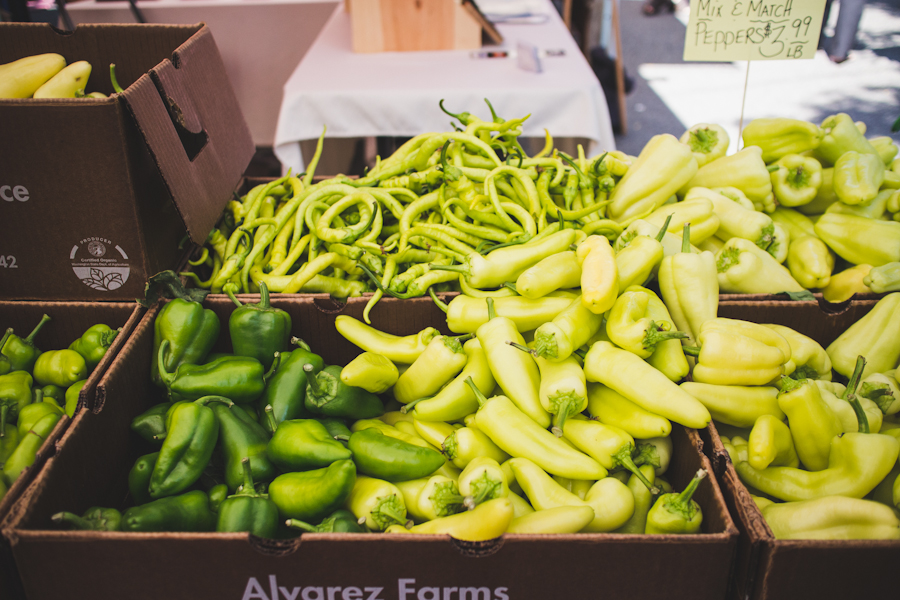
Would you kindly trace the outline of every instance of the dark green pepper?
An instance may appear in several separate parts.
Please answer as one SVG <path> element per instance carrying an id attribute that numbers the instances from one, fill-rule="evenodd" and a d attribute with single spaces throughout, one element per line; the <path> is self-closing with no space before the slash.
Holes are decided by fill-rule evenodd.
<path id="1" fill-rule="evenodd" d="M 13 424 L 6 424 L 0 432 L 0 465 L 6 462 L 18 445 L 19 439 L 17 427 Z"/>
<path id="2" fill-rule="evenodd" d="M 342 367 L 335 365 L 328 366 L 317 372 L 312 364 L 308 364 L 303 367 L 308 375 L 308 381 L 304 403 L 307 409 L 315 414 L 331 417 L 357 419 L 374 418 L 384 413 L 384 405 L 377 395 L 358 387 L 349 386 L 342 381 L 340 377 Z"/>
<path id="3" fill-rule="evenodd" d="M 243 459 L 248 458 L 254 479 L 259 482 L 269 481 L 277 475 L 277 470 L 267 455 L 266 450 L 270 437 L 263 427 L 250 418 L 240 406 L 233 404 L 216 404 L 212 408 L 219 425 L 219 444 L 225 463 L 225 481 L 231 491 L 236 490 L 239 485 L 245 481 L 242 464 Z"/>
<path id="4" fill-rule="evenodd" d="M 152 406 L 151 408 L 132 419 L 130 426 L 131 430 L 138 434 L 141 438 L 155 445 L 161 445 L 166 435 L 166 416 L 172 405 L 169 401 Z"/>
<path id="5" fill-rule="evenodd" d="M 281 422 L 268 444 L 267 453 L 272 462 L 284 471 L 302 471 L 326 467 L 336 461 L 351 459 L 352 453 L 333 437 L 323 424 L 313 419 L 295 419 Z"/>
<path id="6" fill-rule="evenodd" d="M 23 470 L 34 464 L 37 453 L 58 422 L 61 418 L 60 414 L 51 413 L 46 415 L 31 427 L 24 436 L 20 436 L 19 444 L 7 460 L 3 466 L 3 476 L 7 485 L 11 487 Z"/>
<path id="7" fill-rule="evenodd" d="M 84 358 L 74 350 L 64 349 L 44 352 L 36 359 L 32 373 L 36 384 L 40 386 L 53 385 L 67 387 L 80 380 L 87 378 L 88 370 Z"/>
<path id="8" fill-rule="evenodd" d="M 356 481 L 356 467 L 351 459 L 333 462 L 329 467 L 309 471 L 285 473 L 274 479 L 269 486 L 269 497 L 276 505 L 283 520 L 291 518 L 315 523 L 341 507 L 351 492 Z"/>
<path id="9" fill-rule="evenodd" d="M 331 436 L 338 441 L 345 447 L 347 447 L 349 438 L 352 434 L 350 429 L 343 420 L 335 418 L 319 418 L 318 421 L 323 424 Z"/>
<path id="10" fill-rule="evenodd" d="M 156 452 L 138 457 L 128 474 L 128 487 L 132 500 L 135 505 L 140 505 L 152 501 L 149 491 L 150 479 L 158 458 L 160 452 Z"/>
<path id="11" fill-rule="evenodd" d="M 4 435 L 6 423 L 16 419 L 21 409 L 32 402 L 32 389 L 33 379 L 29 372 L 23 371 L 14 371 L 4 375 L 0 375 L 0 436 Z"/>
<path id="12" fill-rule="evenodd" d="M 11 334 L 6 340 L 5 344 L 0 348 L 0 352 L 7 357 L 10 362 L 10 371 L 31 371 L 41 351 L 34 346 L 34 339 L 46 323 L 52 319 L 44 313 L 41 320 L 28 336 L 24 338 Z"/>
<path id="13" fill-rule="evenodd" d="M 236 403 L 242 404 L 255 401 L 261 396 L 272 373 L 266 373 L 264 367 L 258 360 L 248 357 L 229 355 L 201 365 L 184 363 L 173 372 L 168 371 L 164 361 L 169 345 L 168 340 L 164 340 L 159 348 L 158 361 L 159 375 L 167 388 L 171 401 L 192 400 L 209 395 L 223 396 Z M 277 369 L 278 360 L 272 366 Z"/>
<path id="14" fill-rule="evenodd" d="M 72 418 L 77 409 L 80 398 L 80 393 L 87 381 L 87 379 L 85 379 L 74 383 L 65 390 L 65 403 L 64 410 L 66 415 L 70 418 Z"/>
<path id="15" fill-rule="evenodd" d="M 271 365 L 275 352 L 283 352 L 288 349 L 292 325 L 290 315 L 283 310 L 271 307 L 268 290 L 265 283 L 260 282 L 260 302 L 256 304 L 241 304 L 234 295 L 233 291 L 226 286 L 225 291 L 237 307 L 229 317 L 229 329 L 233 350 L 236 355 L 256 358 L 268 369 Z"/>
<path id="16" fill-rule="evenodd" d="M 8 373 L 12 370 L 12 365 L 10 360 L 2 351 L 7 341 L 14 331 L 12 328 L 8 328 L 5 332 L 2 338 L 0 338 L 0 375 L 4 375 Z"/>
<path id="17" fill-rule="evenodd" d="M 200 303 L 180 298 L 175 298 L 163 306 L 156 318 L 154 325 L 154 352 L 151 362 L 151 379 L 158 387 L 165 387 L 159 372 L 157 356 L 163 340 L 170 341 L 170 346 L 165 358 L 166 371 L 173 371 L 183 364 L 198 364 L 202 363 L 217 341 L 220 329 L 219 317 L 211 310 L 204 309 Z"/>
<path id="18" fill-rule="evenodd" d="M 25 406 L 20 409 L 17 421 L 18 436 L 21 440 L 25 435 L 40 419 L 49 414 L 56 414 L 60 416 L 63 414 L 63 410 L 57 405 L 53 403 L 44 401 L 43 396 L 43 391 L 39 388 L 33 389 L 33 399 L 31 403 Z"/>
<path id="19" fill-rule="evenodd" d="M 276 536 L 280 520 L 277 506 L 266 496 L 259 493 L 255 490 L 252 472 L 249 460 L 245 458 L 241 462 L 244 483 L 238 492 L 222 502 L 218 512 L 218 518 L 216 532 L 248 532 L 259 537 L 272 538 Z"/>
<path id="20" fill-rule="evenodd" d="M 309 346 L 303 340 L 295 337 L 290 342 L 298 347 L 293 350 L 281 355 L 281 360 L 277 369 L 268 384 L 258 404 L 260 412 L 265 410 L 266 405 L 272 405 L 274 419 L 276 424 L 286 420 L 294 419 L 307 418 L 311 416 L 310 412 L 304 407 L 304 402 L 308 380 L 304 365 L 308 363 L 313 365 L 316 370 L 321 370 L 324 366 L 324 361 L 320 356 L 312 352 Z M 262 419 L 263 426 L 271 433 L 275 433 L 268 419 Z"/>
<path id="21" fill-rule="evenodd" d="M 81 516 L 68 512 L 62 512 L 52 515 L 51 520 L 58 525 L 64 526 L 70 529 L 81 530 L 106 531 L 119 531 L 122 523 L 122 514 L 117 509 L 101 507 L 91 507 Z"/>
<path id="22" fill-rule="evenodd" d="M 229 492 L 227 484 L 218 484 L 209 489 L 208 494 L 209 505 L 211 510 L 216 513 L 218 513 L 222 504 L 227 499 Z"/>
<path id="23" fill-rule="evenodd" d="M 100 362 L 120 330 L 113 329 L 104 324 L 97 324 L 88 328 L 82 336 L 71 343 L 69 349 L 75 351 L 84 358 L 89 372 L 93 371 Z"/>
<path id="24" fill-rule="evenodd" d="M 313 525 L 297 519 L 288 519 L 285 524 L 289 527 L 312 533 L 367 533 L 367 531 L 363 526 L 359 524 L 358 519 L 349 511 L 345 509 L 339 509 L 327 517 L 318 525 Z"/>
<path id="25" fill-rule="evenodd" d="M 44 401 L 52 400 L 57 406 L 61 406 L 61 403 L 65 403 L 65 392 L 68 386 L 64 387 L 51 384 L 42 387 L 41 390 L 43 394 Z"/>
<path id="26" fill-rule="evenodd" d="M 216 530 L 217 515 L 210 508 L 207 494 L 199 489 L 178 495 L 161 498 L 139 506 L 129 508 L 123 515 L 121 530 L 135 532 L 209 532 Z"/>
<path id="27" fill-rule="evenodd" d="M 163 442 L 157 461 L 152 473 L 148 490 L 151 498 L 159 498 L 180 493 L 197 481 L 209 462 L 216 445 L 219 429 L 219 425 L 213 410 L 207 405 L 211 402 L 220 402 L 231 405 L 231 400 L 218 396 L 207 396 L 192 402 L 179 402 L 174 405 L 168 415 L 166 425 L 167 435 Z"/>
<path id="28" fill-rule="evenodd" d="M 385 435 L 382 431 L 374 428 L 368 428 L 353 433 L 349 440 L 349 448 L 360 473 L 376 478 L 392 482 L 406 481 L 425 477 L 433 473 L 445 463 L 445 456 L 436 450 L 415 445 L 399 439 Z"/>

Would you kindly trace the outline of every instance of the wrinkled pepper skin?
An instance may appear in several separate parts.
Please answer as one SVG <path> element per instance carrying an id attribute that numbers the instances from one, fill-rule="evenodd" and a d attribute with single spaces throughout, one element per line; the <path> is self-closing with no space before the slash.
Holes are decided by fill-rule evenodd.
<path id="1" fill-rule="evenodd" d="M 870 154 L 863 154 L 853 151 L 848 151 L 838 159 L 834 166 L 833 183 L 834 190 L 840 201 L 849 205 L 856 205 L 868 203 L 875 198 L 884 180 L 884 165 L 879 156 Z"/>
<path id="2" fill-rule="evenodd" d="M 34 362 L 33 375 L 35 382 L 38 386 L 55 385 L 62 387 L 67 387 L 76 382 L 87 378 L 88 371 L 85 359 L 78 353 L 73 350 L 66 349 L 62 350 L 53 350 L 42 353 Z"/>
<path id="3" fill-rule="evenodd" d="M 234 296 L 232 291 L 228 289 L 228 295 L 237 306 L 232 312 L 229 318 L 229 329 L 234 355 L 256 358 L 267 370 L 272 364 L 275 352 L 283 352 L 288 350 L 292 324 L 290 315 L 286 312 L 270 305 L 268 288 L 264 282 L 260 282 L 260 300 L 258 304 L 241 304 Z"/>
<path id="4" fill-rule="evenodd" d="M 813 155 L 822 162 L 825 167 L 835 165 L 842 155 L 849 151 L 853 151 L 863 154 L 872 154 L 877 156 L 878 152 L 859 130 L 851 117 L 845 113 L 840 113 L 827 117 L 821 124 L 823 135 L 821 142 L 814 150 Z"/>
<path id="5" fill-rule="evenodd" d="M 300 338 L 294 338 L 290 341 L 297 347 L 293 350 L 280 355 L 280 361 L 274 374 L 268 382 L 264 391 L 257 404 L 261 415 L 268 405 L 272 406 L 272 412 L 276 425 L 287 420 L 307 418 L 311 416 L 304 403 L 308 377 L 303 365 L 312 364 L 315 371 L 319 371 L 325 367 L 324 359 L 312 352 L 309 346 Z M 263 419 L 262 424 L 270 434 L 275 433 L 268 419 Z"/>
<path id="6" fill-rule="evenodd" d="M 239 491 L 222 502 L 219 506 L 216 531 L 221 532 L 248 532 L 259 537 L 275 538 L 280 521 L 278 507 L 265 495 L 259 493 L 255 490 L 253 477 L 248 459 L 241 460 L 243 484 Z"/>
<path id="7" fill-rule="evenodd" d="M 894 511 L 883 505 L 873 501 L 839 496 L 827 496 L 821 498 L 794 502 L 769 504 L 761 511 L 776 539 L 806 539 L 827 540 L 873 539 L 900 540 L 900 521 Z"/>
<path id="8" fill-rule="evenodd" d="M 24 339 L 12 333 L 7 338 L 5 335 L 5 342 L 0 351 L 9 361 L 9 371 L 31 371 L 35 363 L 41 352 L 34 344 L 34 339 L 41 330 L 51 319 L 48 315 L 44 314 L 39 322 L 31 332 Z"/>
<path id="9" fill-rule="evenodd" d="M 759 324 L 735 319 L 717 318 L 704 323 L 699 336 L 700 350 L 697 363 L 693 370 L 693 379 L 697 382 L 724 385 L 764 385 L 779 378 L 784 372 L 784 366 L 791 358 L 790 344 L 780 334 Z"/>
<path id="10" fill-rule="evenodd" d="M 758 210 L 773 212 L 776 207 L 770 175 L 762 158 L 762 149 L 757 146 L 749 146 L 734 154 L 723 157 L 708 163 L 699 169 L 694 177 L 678 191 L 682 198 L 692 187 L 714 188 L 719 187 L 733 187 L 742 191 Z"/>
<path id="11" fill-rule="evenodd" d="M 792 238 L 789 247 L 787 260 L 786 264 L 792 276 L 799 284 L 808 289 L 818 289 L 825 288 L 830 283 L 835 261 L 834 255 L 825 243 L 816 236 L 806 235 L 799 238 Z"/>
<path id="12" fill-rule="evenodd" d="M 888 371 L 896 367 L 900 359 L 900 293 L 895 292 L 887 295 L 878 301 L 872 310 L 852 325 L 825 349 L 831 359 L 834 370 L 848 378 L 852 375 L 858 356 L 862 355 L 867 359 L 862 378 L 866 378 L 872 374 Z"/>
<path id="13" fill-rule="evenodd" d="M 888 435 L 867 433 L 845 433 L 833 438 L 827 469 L 817 471 L 809 471 L 787 467 L 769 467 L 763 470 L 754 469 L 747 461 L 735 461 L 735 467 L 742 481 L 772 497 L 787 501 L 806 500 L 835 495 L 861 498 L 873 490 L 891 470 L 900 452 L 900 441 Z"/>
<path id="14" fill-rule="evenodd" d="M 91 372 L 100 362 L 119 332 L 119 330 L 110 328 L 107 324 L 97 324 L 88 328 L 82 336 L 70 344 L 69 349 L 78 352 L 85 360 L 88 371 Z"/>
<path id="15" fill-rule="evenodd" d="M 307 364 L 303 367 L 307 374 L 307 385 L 304 403 L 306 409 L 315 415 L 352 419 L 367 419 L 379 416 L 384 413 L 384 406 L 379 397 L 361 388 L 348 386 L 340 378 L 342 367 L 337 365 L 330 365 L 316 372 L 313 365 Z"/>
<path id="16" fill-rule="evenodd" d="M 170 348 L 165 358 L 166 371 L 175 371 L 181 364 L 201 364 L 216 343 L 220 330 L 220 323 L 218 317 L 212 310 L 206 309 L 199 303 L 179 298 L 176 298 L 164 305 L 157 315 L 154 325 L 154 352 L 151 362 L 151 379 L 158 387 L 165 387 L 159 372 L 157 358 L 160 346 L 164 340 L 170 341 Z"/>
<path id="17" fill-rule="evenodd" d="M 121 530 L 129 532 L 210 532 L 216 529 L 217 515 L 210 508 L 207 494 L 199 489 L 178 495 L 158 499 L 143 505 L 130 508 L 123 513 Z"/>
<path id="18" fill-rule="evenodd" d="M 687 130 L 678 140 L 690 148 L 699 167 L 725 155 L 729 146 L 730 140 L 726 130 L 718 124 L 698 123 Z"/>
<path id="19" fill-rule="evenodd" d="M 234 491 L 245 479 L 242 463 L 244 459 L 248 459 L 254 482 L 268 482 L 276 476 L 278 471 L 269 459 L 266 451 L 270 436 L 262 426 L 251 418 L 241 406 L 234 404 L 214 403 L 212 409 L 219 426 L 219 439 L 218 444 L 225 462 L 225 479 L 230 491 Z"/>
<path id="20" fill-rule="evenodd" d="M 284 471 L 302 471 L 323 468 L 339 460 L 346 460 L 352 458 L 352 452 L 333 437 L 324 424 L 314 419 L 296 419 L 284 421 L 279 425 L 268 444 L 266 452 L 272 462 Z"/>
<path id="21" fill-rule="evenodd" d="M 607 215 L 610 219 L 621 222 L 646 212 L 651 212 L 663 204 L 671 196 L 694 177 L 698 170 L 697 162 L 689 146 L 683 144 L 673 136 L 666 133 L 652 137 L 644 147 L 638 157 L 615 187 L 610 197 L 611 202 L 607 208 Z"/>
<path id="22" fill-rule="evenodd" d="M 816 159 L 795 154 L 790 154 L 782 157 L 770 168 L 775 167 L 771 172 L 774 195 L 781 206 L 793 207 L 807 204 L 815 198 L 822 181 L 822 170 L 821 165 Z"/>
<path id="23" fill-rule="evenodd" d="M 160 347 L 159 362 L 160 376 L 168 390 L 170 401 L 192 401 L 208 395 L 223 396 L 236 403 L 247 404 L 258 399 L 265 389 L 267 376 L 261 363 L 254 358 L 231 355 L 226 355 L 204 364 L 182 364 L 175 372 L 168 372 L 164 363 L 169 345 L 168 341 L 164 341 Z"/>
<path id="24" fill-rule="evenodd" d="M 353 488 L 357 478 L 355 464 L 350 460 L 341 460 L 333 463 L 327 467 L 309 471 L 284 473 L 275 478 L 270 484 L 268 489 L 269 497 L 277 506 L 281 517 L 285 519 L 297 519 L 309 522 L 317 522 L 336 510 L 341 508 Z"/>
<path id="25" fill-rule="evenodd" d="M 762 150 L 762 158 L 768 164 L 776 161 L 790 154 L 798 154 L 817 148 L 824 133 L 818 125 L 805 121 L 786 118 L 758 118 L 750 121 L 741 133 L 744 146 L 759 146 Z"/>
<path id="26" fill-rule="evenodd" d="M 444 456 L 438 451 L 411 444 L 401 440 L 387 436 L 377 429 L 369 428 L 354 433 L 350 436 L 349 449 L 360 473 L 375 478 L 393 482 L 415 479 L 427 476 L 437 470 L 444 462 Z"/>
<path id="27" fill-rule="evenodd" d="M 210 461 L 218 439 L 219 427 L 215 414 L 208 404 L 212 402 L 220 402 L 231 403 L 227 399 L 214 396 L 208 396 L 193 402 L 176 403 L 168 414 L 166 425 L 167 434 L 162 446 L 150 481 L 149 492 L 151 497 L 156 499 L 177 494 L 184 491 L 198 479 Z"/>

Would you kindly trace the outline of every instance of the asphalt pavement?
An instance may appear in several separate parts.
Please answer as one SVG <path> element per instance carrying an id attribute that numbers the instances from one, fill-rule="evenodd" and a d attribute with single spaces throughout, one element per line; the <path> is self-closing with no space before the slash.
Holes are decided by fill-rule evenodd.
<path id="1" fill-rule="evenodd" d="M 891 133 L 890 128 L 900 114 L 900 0 L 877 0 L 866 3 L 855 43 L 847 61 L 835 65 L 821 48 L 811 60 L 781 61 L 753 61 L 737 63 L 685 62 L 682 58 L 686 25 L 689 14 L 687 0 L 678 5 L 675 12 L 646 16 L 641 11 L 642 0 L 621 0 L 620 25 L 622 33 L 622 51 L 626 73 L 634 79 L 633 91 L 626 96 L 627 133 L 616 135 L 617 148 L 635 156 L 653 135 L 666 132 L 679 136 L 691 125 L 702 122 L 722 125 L 730 134 L 733 152 L 737 149 L 743 107 L 743 123 L 757 117 L 787 117 L 819 122 L 831 114 L 844 112 L 867 124 L 867 137 L 891 135 L 900 143 L 900 135 Z M 824 33 L 823 46 L 828 49 L 839 7 L 839 0 L 835 0 Z"/>

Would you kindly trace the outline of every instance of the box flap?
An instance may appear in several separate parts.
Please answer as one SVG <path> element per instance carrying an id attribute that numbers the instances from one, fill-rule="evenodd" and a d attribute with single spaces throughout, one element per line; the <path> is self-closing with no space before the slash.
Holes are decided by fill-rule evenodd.
<path id="1" fill-rule="evenodd" d="M 203 243 L 240 180 L 255 151 L 251 135 L 242 114 L 211 31 L 204 23 L 198 33 L 173 52 L 171 60 L 162 61 L 121 93 L 147 144 L 192 239 L 197 244 Z"/>

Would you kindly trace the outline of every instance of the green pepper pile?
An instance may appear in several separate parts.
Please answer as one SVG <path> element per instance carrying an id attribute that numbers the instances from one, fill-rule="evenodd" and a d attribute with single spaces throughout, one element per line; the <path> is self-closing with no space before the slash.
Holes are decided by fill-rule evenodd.
<path id="1" fill-rule="evenodd" d="M 72 417 L 76 410 L 80 391 L 118 333 L 107 325 L 99 324 L 92 326 L 66 349 L 42 351 L 35 345 L 35 338 L 51 318 L 46 314 L 27 336 L 21 338 L 9 327 L 0 340 L 0 463 L 2 470 L 0 477 L 0 500 L 23 471 L 34 463 L 38 451 L 63 416 Z"/>

